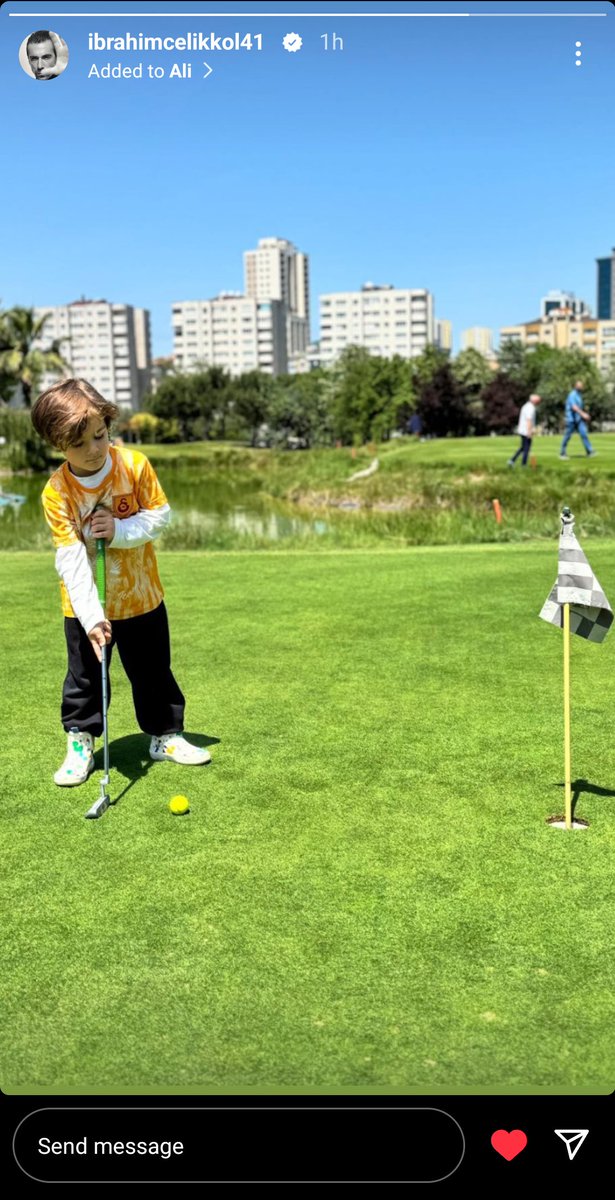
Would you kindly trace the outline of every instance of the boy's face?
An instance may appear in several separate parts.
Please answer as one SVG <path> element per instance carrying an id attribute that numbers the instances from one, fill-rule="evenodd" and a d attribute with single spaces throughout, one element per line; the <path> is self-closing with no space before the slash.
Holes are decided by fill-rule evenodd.
<path id="1" fill-rule="evenodd" d="M 49 76 L 56 63 L 56 52 L 53 44 L 50 39 L 48 41 L 32 44 L 28 47 L 28 57 L 31 68 L 37 79 L 44 79 Z"/>
<path id="2" fill-rule="evenodd" d="M 95 474 L 100 470 L 104 463 L 109 449 L 109 434 L 103 418 L 94 410 L 88 410 L 89 415 L 87 427 L 75 444 L 67 447 L 63 452 L 74 474 L 83 477 Z"/>

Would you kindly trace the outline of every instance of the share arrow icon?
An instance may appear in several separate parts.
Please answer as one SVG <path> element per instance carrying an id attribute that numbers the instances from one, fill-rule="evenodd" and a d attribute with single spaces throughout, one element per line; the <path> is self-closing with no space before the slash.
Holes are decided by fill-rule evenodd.
<path id="1" fill-rule="evenodd" d="M 570 1162 L 572 1161 L 584 1142 L 589 1132 L 589 1129 L 579 1129 L 573 1130 L 561 1129 L 557 1129 L 553 1132 L 565 1143 Z"/>

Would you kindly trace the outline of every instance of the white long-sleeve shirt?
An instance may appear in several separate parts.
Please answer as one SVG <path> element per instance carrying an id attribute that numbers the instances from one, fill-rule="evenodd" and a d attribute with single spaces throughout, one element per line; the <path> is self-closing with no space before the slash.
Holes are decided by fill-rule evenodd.
<path id="1" fill-rule="evenodd" d="M 137 554 L 134 571 L 122 567 L 123 551 L 136 551 L 154 541 L 170 523 L 171 511 L 150 464 L 140 452 L 113 448 L 99 472 L 87 477 L 75 477 L 66 464 L 53 476 L 43 494 L 45 513 L 54 533 L 56 545 L 56 568 L 64 586 L 64 615 L 75 615 L 87 633 L 107 615 L 111 619 L 149 611 L 160 602 L 163 595 L 152 549 Z M 133 510 L 125 517 L 114 516 L 115 534 L 107 544 L 108 611 L 105 615 L 98 597 L 93 568 L 93 540 L 91 532 L 91 513 L 103 496 L 105 505 L 120 512 Z M 139 501 L 139 491 L 150 501 L 163 500 L 154 507 L 135 508 Z"/>

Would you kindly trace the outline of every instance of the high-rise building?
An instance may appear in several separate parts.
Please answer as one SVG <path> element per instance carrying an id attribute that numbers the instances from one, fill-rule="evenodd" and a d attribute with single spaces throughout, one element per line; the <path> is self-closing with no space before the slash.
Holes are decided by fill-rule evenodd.
<path id="1" fill-rule="evenodd" d="M 285 239 L 271 237 L 260 239 L 257 249 L 244 252 L 245 294 L 259 302 L 278 301 L 284 304 L 287 310 L 287 349 L 289 357 L 303 353 L 310 341 L 309 259 L 307 255 L 297 250 L 293 244 Z"/>
<path id="2" fill-rule="evenodd" d="M 452 349 L 452 321 L 445 319 L 437 319 L 435 323 L 436 327 L 436 342 L 439 348 L 450 353 Z"/>
<path id="3" fill-rule="evenodd" d="M 261 302 L 238 293 L 224 292 L 210 300 L 175 302 L 172 308 L 172 318 L 174 342 L 174 361 L 180 371 L 193 371 L 200 366 L 219 365 L 235 376 L 254 369 L 274 376 L 287 371 L 286 326 L 287 309 L 283 302 L 275 299 Z"/>
<path id="4" fill-rule="evenodd" d="M 610 320 L 615 319 L 615 246 L 610 257 L 597 259 L 597 317 L 601 320 Z"/>
<path id="5" fill-rule="evenodd" d="M 34 311 L 37 318 L 48 316 L 42 335 L 35 344 L 41 348 L 58 339 L 63 357 L 69 362 L 72 376 L 86 379 L 105 397 L 123 408 L 138 410 L 143 396 L 149 388 L 151 372 L 150 311 L 123 304 L 113 304 L 103 300 L 87 300 L 83 298 L 63 306 L 37 306 Z M 41 382 L 41 391 L 58 381 L 59 375 L 46 374 Z"/>
<path id="6" fill-rule="evenodd" d="M 427 345 L 435 342 L 435 328 L 432 294 L 423 289 L 398 289 L 390 285 L 376 285 L 367 282 L 360 291 L 324 294 L 320 298 L 320 360 L 323 367 L 336 360 L 347 346 L 358 345 L 367 348 L 371 354 L 387 357 L 400 356 L 410 358 L 420 355 Z"/>
<path id="7" fill-rule="evenodd" d="M 615 320 L 601 320 L 585 317 L 578 319 L 565 312 L 556 311 L 546 318 L 540 318 L 514 326 L 505 327 L 500 330 L 500 347 L 507 341 L 517 342 L 528 348 L 541 344 L 547 345 L 557 349 L 580 349 L 605 374 L 615 361 Z"/>
<path id="8" fill-rule="evenodd" d="M 304 352 L 296 354 L 291 358 L 289 358 L 288 369 L 288 374 L 303 374 L 318 369 L 321 365 L 321 359 L 320 344 L 317 342 L 309 344 Z"/>
<path id="9" fill-rule="evenodd" d="M 473 327 L 462 332 L 461 339 L 462 349 L 475 349 L 485 357 L 490 359 L 493 355 L 493 332 L 490 328 L 484 327 Z"/>
<path id="10" fill-rule="evenodd" d="M 134 337 L 136 361 L 138 397 L 139 401 L 151 387 L 152 362 L 151 357 L 151 342 L 149 312 L 142 309 L 134 309 Z"/>
<path id="11" fill-rule="evenodd" d="M 576 297 L 574 293 L 561 290 L 553 290 L 541 299 L 541 317 L 544 318 L 555 312 L 564 312 L 577 318 L 591 317 L 591 307 L 584 301 Z"/>

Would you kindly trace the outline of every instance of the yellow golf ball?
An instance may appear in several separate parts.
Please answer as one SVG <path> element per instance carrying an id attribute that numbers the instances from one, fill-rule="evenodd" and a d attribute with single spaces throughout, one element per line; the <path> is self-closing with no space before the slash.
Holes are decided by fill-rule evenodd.
<path id="1" fill-rule="evenodd" d="M 189 803 L 186 797 L 182 795 L 177 795 L 172 797 L 169 803 L 169 809 L 173 814 L 178 815 L 188 813 L 190 809 Z"/>

